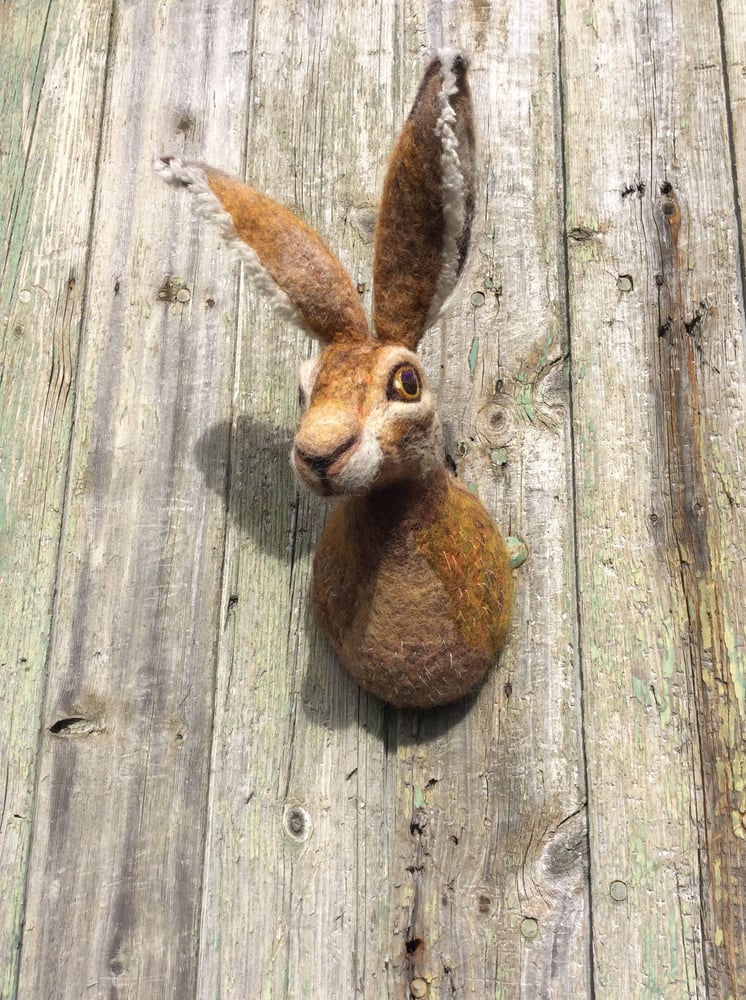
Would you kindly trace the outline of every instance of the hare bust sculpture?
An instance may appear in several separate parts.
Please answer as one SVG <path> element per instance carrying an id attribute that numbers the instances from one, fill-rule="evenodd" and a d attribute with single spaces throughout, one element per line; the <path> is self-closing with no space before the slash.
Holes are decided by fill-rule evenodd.
<path id="1" fill-rule="evenodd" d="M 508 629 L 513 582 L 506 547 L 485 507 L 445 469 L 437 406 L 415 351 L 424 332 L 435 322 L 459 279 L 466 257 L 474 208 L 474 139 L 472 106 L 463 56 L 450 50 L 438 53 L 427 69 L 389 164 L 376 228 L 374 278 L 374 337 L 371 333 L 354 284 L 315 231 L 268 197 L 204 164 L 164 157 L 155 167 L 164 180 L 193 192 L 200 212 L 217 222 L 240 254 L 250 275 L 280 311 L 325 345 L 319 357 L 300 366 L 301 411 L 291 461 L 301 483 L 322 496 L 340 498 L 325 528 L 314 559 L 312 593 L 317 619 L 343 664 L 364 688 L 397 707 L 429 707 L 452 701 L 475 687 L 494 661 Z"/>

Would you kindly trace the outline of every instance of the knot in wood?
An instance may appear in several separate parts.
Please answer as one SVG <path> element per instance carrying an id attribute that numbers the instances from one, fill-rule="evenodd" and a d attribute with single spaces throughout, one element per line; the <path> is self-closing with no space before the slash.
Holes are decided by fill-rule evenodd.
<path id="1" fill-rule="evenodd" d="M 515 401 L 506 394 L 502 393 L 481 408 L 477 416 L 477 429 L 479 437 L 486 445 L 488 449 L 493 451 L 506 446 L 515 436 L 517 429 Z"/>
<path id="2" fill-rule="evenodd" d="M 304 842 L 310 837 L 312 830 L 312 823 L 309 813 L 302 807 L 298 805 L 286 806 L 283 817 L 283 826 L 286 833 L 292 840 L 300 843 Z"/>

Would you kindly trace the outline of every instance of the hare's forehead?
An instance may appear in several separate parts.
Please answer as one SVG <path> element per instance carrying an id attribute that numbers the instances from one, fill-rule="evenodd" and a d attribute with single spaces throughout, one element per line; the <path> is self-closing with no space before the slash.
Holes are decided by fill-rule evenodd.
<path id="1" fill-rule="evenodd" d="M 371 386 L 388 380 L 391 372 L 401 365 L 411 365 L 421 374 L 421 367 L 416 355 L 402 345 L 384 345 L 372 343 L 363 345 L 332 345 L 324 349 L 320 356 L 306 360 L 299 368 L 299 382 L 307 395 L 331 397 L 342 395 L 348 399 L 352 396 L 363 396 Z"/>

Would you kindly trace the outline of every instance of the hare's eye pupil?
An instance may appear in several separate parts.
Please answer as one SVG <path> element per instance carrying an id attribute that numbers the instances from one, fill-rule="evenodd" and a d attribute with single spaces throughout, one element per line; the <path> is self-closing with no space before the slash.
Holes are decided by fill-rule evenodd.
<path id="1" fill-rule="evenodd" d="M 419 400 L 421 395 L 421 385 L 417 371 L 409 365 L 403 365 L 395 368 L 390 377 L 387 394 L 389 399 L 395 401 L 415 402 Z"/>
<path id="2" fill-rule="evenodd" d="M 419 390 L 419 381 L 416 372 L 410 368 L 403 368 L 399 375 L 401 386 L 405 395 L 412 398 L 418 394 Z"/>

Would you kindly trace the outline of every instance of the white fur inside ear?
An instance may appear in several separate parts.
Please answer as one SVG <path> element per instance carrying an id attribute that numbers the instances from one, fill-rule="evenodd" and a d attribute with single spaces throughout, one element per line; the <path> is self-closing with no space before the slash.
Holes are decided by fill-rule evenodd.
<path id="1" fill-rule="evenodd" d="M 460 53 L 453 49 L 442 49 L 437 53 L 441 64 L 442 87 L 439 93 L 440 113 L 434 130 L 441 141 L 441 168 L 444 226 L 442 258 L 442 267 L 436 290 L 425 321 L 425 327 L 431 326 L 441 313 L 456 285 L 461 265 L 459 244 L 466 222 L 466 185 L 459 150 L 459 144 L 454 128 L 456 114 L 449 99 L 458 92 L 457 78 L 454 66 L 456 60 L 462 58 Z"/>
<path id="2" fill-rule="evenodd" d="M 186 187 L 194 197 L 198 214 L 217 226 L 229 247 L 242 262 L 255 288 L 268 299 L 274 310 L 281 318 L 297 326 L 314 339 L 320 338 L 307 326 L 287 295 L 272 278 L 262 263 L 258 255 L 240 236 L 236 230 L 231 217 L 224 209 L 208 184 L 207 173 L 212 169 L 201 163 L 184 161 L 178 158 L 164 158 L 155 162 L 154 170 L 164 181 L 174 186 Z"/>
<path id="3" fill-rule="evenodd" d="M 443 83 L 443 89 L 449 97 L 458 93 L 457 79 L 453 64 L 458 60 L 463 58 L 463 54 L 458 50 L 452 47 L 444 47 L 437 50 L 435 54 L 441 65 L 441 76 Z"/>

